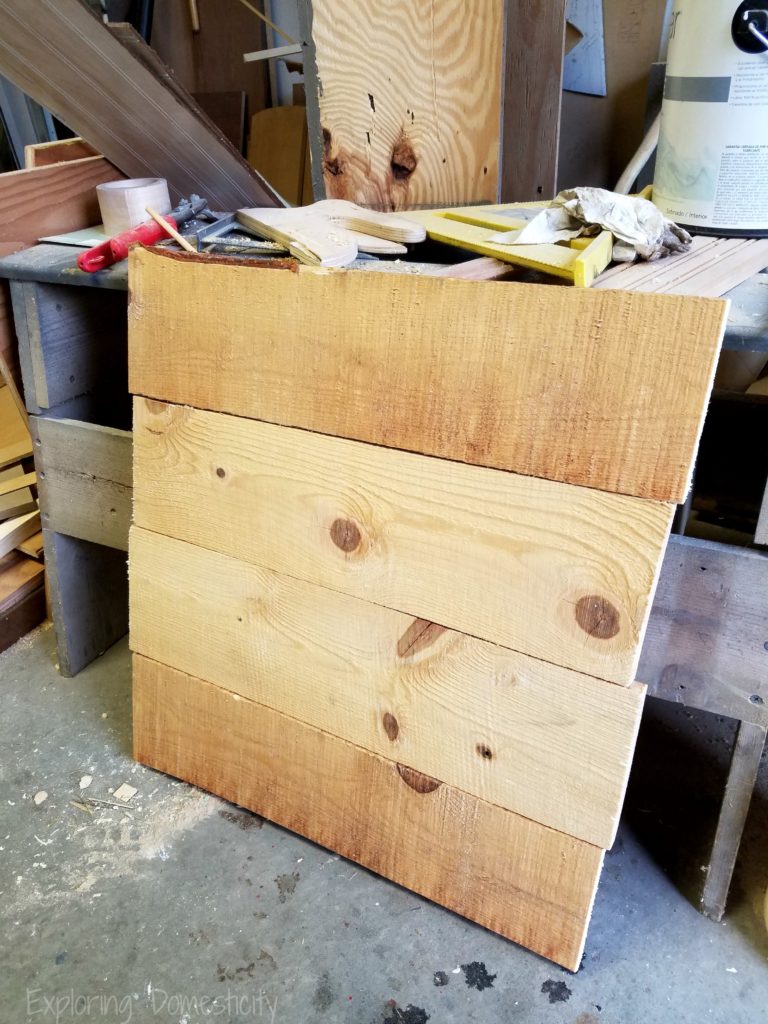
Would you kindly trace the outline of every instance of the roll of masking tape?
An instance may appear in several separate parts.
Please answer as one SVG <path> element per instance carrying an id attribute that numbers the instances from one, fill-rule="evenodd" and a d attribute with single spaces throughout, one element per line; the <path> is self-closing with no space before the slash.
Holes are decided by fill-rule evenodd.
<path id="1" fill-rule="evenodd" d="M 167 181 L 161 178 L 140 178 L 105 183 L 98 185 L 96 190 L 101 214 L 105 230 L 108 235 L 116 235 L 127 231 L 150 218 L 145 209 L 149 205 L 163 215 L 171 212 L 171 205 Z"/>

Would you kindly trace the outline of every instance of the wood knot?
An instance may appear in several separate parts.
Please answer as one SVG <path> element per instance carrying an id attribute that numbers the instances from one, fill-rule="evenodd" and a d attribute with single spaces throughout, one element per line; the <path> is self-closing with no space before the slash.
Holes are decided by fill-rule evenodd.
<path id="1" fill-rule="evenodd" d="M 222 467 L 217 467 L 216 472 L 217 477 L 221 478 L 219 479 L 224 479 L 226 475 L 226 470 Z"/>
<path id="2" fill-rule="evenodd" d="M 424 619 L 415 619 L 397 642 L 397 653 L 400 658 L 412 657 L 421 651 L 435 643 L 440 636 L 447 631 L 446 627 Z"/>
<path id="3" fill-rule="evenodd" d="M 418 160 L 414 150 L 404 133 L 402 132 L 394 144 L 391 159 L 391 169 L 394 180 L 399 181 L 405 181 L 412 175 L 418 165 Z"/>
<path id="4" fill-rule="evenodd" d="M 383 727 L 390 741 L 394 742 L 398 738 L 399 732 L 399 725 L 397 719 L 390 713 L 388 712 L 383 715 Z"/>
<path id="5" fill-rule="evenodd" d="M 478 755 L 484 759 L 489 760 L 493 759 L 493 753 L 490 747 L 485 744 L 480 743 L 476 745 L 476 751 Z"/>
<path id="6" fill-rule="evenodd" d="M 586 595 L 577 601 L 575 611 L 575 615 L 578 625 L 588 634 L 597 639 L 609 639 L 617 635 L 620 628 L 620 613 L 613 604 L 605 598 L 599 595 Z"/>
<path id="7" fill-rule="evenodd" d="M 420 794 L 428 794 L 434 792 L 442 785 L 441 781 L 435 779 L 413 769 L 398 763 L 397 770 L 400 776 L 407 785 L 416 792 Z"/>
<path id="8" fill-rule="evenodd" d="M 357 549 L 361 542 L 361 534 L 359 529 L 355 523 L 347 519 L 338 518 L 332 524 L 330 528 L 330 533 L 332 541 L 338 548 L 346 553 L 349 553 Z"/>

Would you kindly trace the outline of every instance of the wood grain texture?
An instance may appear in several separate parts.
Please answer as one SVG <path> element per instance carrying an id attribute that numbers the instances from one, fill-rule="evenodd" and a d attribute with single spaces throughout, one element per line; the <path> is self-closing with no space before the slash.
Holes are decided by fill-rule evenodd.
<path id="1" fill-rule="evenodd" d="M 700 901 L 702 912 L 712 920 L 719 922 L 725 910 L 730 885 L 766 739 L 766 727 L 741 720 L 739 725 L 711 854 L 707 869 L 705 884 Z"/>
<path id="2" fill-rule="evenodd" d="M 768 554 L 692 538 L 671 537 L 662 565 L 638 669 L 638 678 L 648 684 L 650 695 L 768 727 L 768 678 L 766 674 L 768 627 L 766 596 L 768 592 Z"/>
<path id="3" fill-rule="evenodd" d="M 56 635 L 60 674 L 66 677 L 74 676 L 126 633 L 128 628 L 128 596 L 127 559 L 122 551 L 44 529 L 45 563 L 50 582 L 51 614 Z"/>
<path id="4" fill-rule="evenodd" d="M 501 202 L 510 202 L 552 198 L 558 192 L 557 183 L 565 26 L 566 0 L 520 0 L 505 4 L 503 101 L 502 120 L 502 163 L 500 181 Z"/>
<path id="5" fill-rule="evenodd" d="M 11 551 L 0 559 L 0 616 L 7 614 L 14 606 L 18 604 L 29 594 L 40 586 L 43 580 L 44 568 L 41 563 L 16 551 Z"/>
<path id="6" fill-rule="evenodd" d="M 593 286 L 598 289 L 625 289 L 633 291 L 685 295 L 719 297 L 751 278 L 768 266 L 768 239 L 717 238 L 704 236 L 695 236 L 689 252 L 667 257 L 659 261 L 621 264 L 606 271 L 598 277 Z"/>
<path id="7" fill-rule="evenodd" d="M 40 500 L 44 525 L 47 529 L 124 551 L 127 547 L 132 502 L 131 433 L 123 430 L 65 419 L 50 419 L 32 416 L 31 421 L 39 479 Z"/>
<path id="8" fill-rule="evenodd" d="M 326 195 L 393 210 L 421 204 L 457 204 L 496 199 L 498 191 L 498 164 L 503 0 L 390 0 L 386 4 L 348 0 L 313 0 L 311 33 L 316 61 L 315 89 L 307 88 L 307 103 L 318 107 L 321 137 L 311 139 L 313 162 L 322 165 Z"/>
<path id="9" fill-rule="evenodd" d="M 107 289 L 95 289 L 13 280 L 11 287 L 28 412 L 51 408 L 79 395 L 96 390 L 125 392 L 127 384 L 126 296 L 123 292 Z"/>
<path id="10" fill-rule="evenodd" d="M 40 515 L 38 511 L 33 511 L 0 524 L 0 557 L 9 553 L 23 540 L 39 531 L 40 527 Z"/>
<path id="11" fill-rule="evenodd" d="M 96 149 L 79 137 L 65 139 L 27 145 L 24 147 L 25 169 L 31 169 L 43 167 L 58 163 L 92 157 L 100 155 Z"/>
<path id="12" fill-rule="evenodd" d="M 655 579 L 671 521 L 673 506 L 373 446 L 240 418 L 135 399 L 135 524 L 283 573 L 466 632 L 553 663 L 625 684 L 632 682 Z"/>
<path id="13" fill-rule="evenodd" d="M 204 265 L 135 249 L 130 256 L 132 300 L 129 306 L 130 389 L 133 393 L 551 479 L 663 500 L 682 501 L 686 494 L 728 306 L 723 300 L 570 289 L 500 282 L 474 282 L 407 275 L 301 270 L 295 273 L 241 266 Z"/>
<path id="14" fill-rule="evenodd" d="M 36 482 L 36 477 L 34 473 L 25 474 L 23 467 L 19 462 L 0 470 L 0 521 L 7 520 L 37 509 L 37 504 L 30 489 Z"/>
<path id="15" fill-rule="evenodd" d="M 644 695 L 643 686 L 624 688 L 548 664 L 407 615 L 358 600 L 136 527 L 132 528 L 130 549 L 132 650 L 211 682 L 484 799 L 603 848 L 613 845 Z"/>
<path id="16" fill-rule="evenodd" d="M 0 469 L 18 462 L 32 454 L 32 443 L 27 425 L 19 411 L 11 388 L 6 386 L 0 386 Z"/>
<path id="17" fill-rule="evenodd" d="M 254 811 L 573 970 L 578 969 L 604 851 L 444 785 L 424 787 L 390 761 L 229 692 L 139 656 L 133 656 L 134 755 L 140 762 L 185 780 Z"/>
<path id="18" fill-rule="evenodd" d="M 214 209 L 233 209 L 243 205 L 274 205 L 277 201 L 268 185 L 257 176 L 182 88 L 159 77 L 148 65 L 162 64 L 149 47 L 144 61 L 139 60 L 78 0 L 38 0 L 33 6 L 21 0 L 0 0 L 3 31 L 0 41 L 0 72 L 76 131 L 130 177 L 159 176 L 167 179 L 174 197 L 192 192 L 204 193 Z"/>

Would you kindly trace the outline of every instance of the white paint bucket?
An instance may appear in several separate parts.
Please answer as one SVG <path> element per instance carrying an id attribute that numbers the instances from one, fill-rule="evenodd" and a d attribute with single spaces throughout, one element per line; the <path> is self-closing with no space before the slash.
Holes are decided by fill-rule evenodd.
<path id="1" fill-rule="evenodd" d="M 748 236 L 768 235 L 768 48 L 759 37 L 768 38 L 768 0 L 739 4 L 725 0 L 675 0 L 671 19 L 669 49 L 653 193 L 654 203 L 671 219 L 697 233 Z"/>

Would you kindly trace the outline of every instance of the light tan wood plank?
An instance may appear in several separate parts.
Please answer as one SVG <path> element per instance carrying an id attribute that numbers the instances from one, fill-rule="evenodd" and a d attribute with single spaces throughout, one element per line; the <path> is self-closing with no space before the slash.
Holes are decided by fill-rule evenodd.
<path id="1" fill-rule="evenodd" d="M 11 475 L 6 477 L 5 473 L 0 473 L 0 498 L 28 488 L 36 483 L 36 474 L 33 472 L 24 474 L 20 469 L 18 475 Z"/>
<path id="2" fill-rule="evenodd" d="M 0 470 L 0 522 L 20 516 L 37 508 L 37 505 L 29 486 L 35 482 L 35 474 L 25 474 L 21 464 L 16 464 Z"/>
<path id="3" fill-rule="evenodd" d="M 39 492 L 45 527 L 50 530 L 124 551 L 127 547 L 132 501 L 131 432 L 73 420 L 36 417 L 31 418 L 32 435 L 41 443 L 35 448 L 39 474 Z"/>
<path id="4" fill-rule="evenodd" d="M 0 386 L 0 469 L 20 461 L 32 454 L 32 444 L 27 424 L 19 410 L 15 399 L 12 387 L 6 386 Z"/>
<path id="5" fill-rule="evenodd" d="M 23 540 L 37 532 L 40 528 L 40 513 L 35 511 L 0 524 L 0 557 L 9 553 Z"/>
<path id="6" fill-rule="evenodd" d="M 578 969 L 603 856 L 601 850 L 406 769 L 351 744 L 212 685 L 134 655 L 134 755 L 138 761 L 192 783 L 250 809 L 573 970 Z"/>
<path id="7" fill-rule="evenodd" d="M 38 531 L 37 533 L 26 539 L 17 546 L 17 550 L 30 557 L 39 560 L 43 558 L 44 547 L 43 540 L 43 535 L 42 531 Z"/>
<path id="8" fill-rule="evenodd" d="M 317 66 L 316 94 L 308 87 L 307 103 L 318 105 L 322 138 L 312 139 L 314 160 L 322 166 L 326 195 L 395 210 L 419 204 L 452 204 L 497 199 L 499 171 L 499 130 L 502 62 L 503 0 L 394 0 L 385 5 L 355 0 L 312 0 L 312 34 Z"/>
<path id="9" fill-rule="evenodd" d="M 238 557 L 259 565 L 460 630 L 549 661 L 623 684 L 633 682 L 644 626 L 673 511 L 669 505 L 460 464 L 229 416 L 135 399 L 135 522 L 140 526 Z"/>
<path id="10" fill-rule="evenodd" d="M 130 551 L 132 649 L 157 661 L 171 665 L 442 780 L 458 788 L 601 847 L 610 847 L 615 834 L 644 697 L 643 686 L 624 688 L 542 662 L 414 617 L 336 593 L 133 527 Z"/>
<path id="11" fill-rule="evenodd" d="M 496 282 L 470 282 L 423 276 L 311 270 L 285 271 L 184 261 L 137 248 L 131 253 L 131 302 L 129 306 L 130 390 L 139 394 L 502 469 L 646 497 L 681 501 L 686 493 L 728 306 L 726 301 Z"/>

